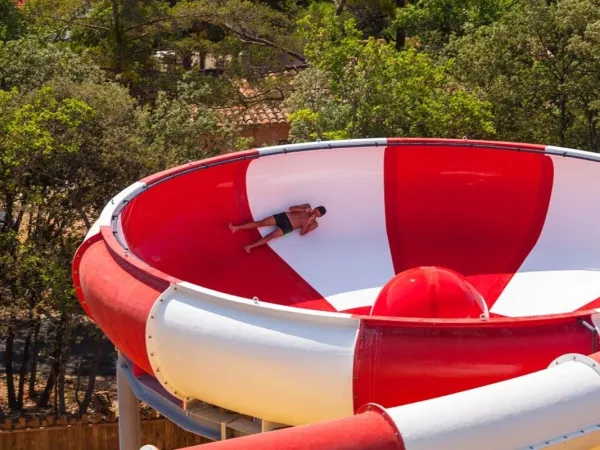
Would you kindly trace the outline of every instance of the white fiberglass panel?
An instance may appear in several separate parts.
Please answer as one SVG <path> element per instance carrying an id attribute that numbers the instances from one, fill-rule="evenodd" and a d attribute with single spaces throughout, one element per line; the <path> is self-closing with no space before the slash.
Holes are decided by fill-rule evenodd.
<path id="1" fill-rule="evenodd" d="M 250 163 L 247 174 L 247 195 L 254 221 L 287 210 L 290 206 L 307 203 L 315 207 L 323 204 L 327 210 L 326 215 L 318 219 L 319 228 L 304 236 L 300 236 L 298 230 L 291 234 L 271 241 L 269 245 L 282 259 L 339 311 L 362 306 L 372 305 L 380 288 L 394 276 L 394 268 L 386 230 L 384 184 L 384 146 L 376 147 L 320 150 L 262 157 Z M 339 295 L 352 291 L 360 291 L 361 295 L 355 296 Z M 271 232 L 273 228 L 264 228 L 260 231 L 263 236 Z"/>
<path id="2" fill-rule="evenodd" d="M 301 311 L 270 304 L 264 304 L 229 296 L 195 286 L 182 283 L 165 291 L 152 308 L 147 325 L 146 341 L 150 362 L 157 378 L 170 393 L 181 399 L 191 398 L 201 400 L 218 406 L 278 423 L 297 425 L 341 417 L 353 414 L 353 371 L 354 351 L 359 321 L 347 315 L 314 311 Z"/>
<path id="3" fill-rule="evenodd" d="M 597 186 L 600 175 L 600 164 L 580 159 L 558 156 L 551 156 L 554 167 L 554 177 L 552 193 L 546 219 L 540 236 L 536 244 L 490 310 L 494 313 L 511 317 L 563 313 L 575 311 L 600 297 L 600 240 L 597 236 L 595 225 L 600 222 L 600 191 Z"/>
<path id="4" fill-rule="evenodd" d="M 464 392 L 390 409 L 388 413 L 400 431 L 407 450 L 497 450 L 539 448 L 532 446 L 577 432 L 600 422 L 600 376 L 596 369 L 582 362 L 570 361 L 542 371 Z"/>

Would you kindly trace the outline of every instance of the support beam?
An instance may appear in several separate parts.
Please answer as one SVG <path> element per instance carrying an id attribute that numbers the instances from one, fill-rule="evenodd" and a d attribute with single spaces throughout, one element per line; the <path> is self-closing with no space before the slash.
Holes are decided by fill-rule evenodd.
<path id="1" fill-rule="evenodd" d="M 262 421 L 261 419 L 261 432 L 267 432 L 272 431 L 276 429 L 282 428 L 286 428 L 289 426 L 284 424 L 273 422 L 268 421 L 263 419 Z"/>
<path id="2" fill-rule="evenodd" d="M 140 433 L 141 429 L 139 403 L 123 371 L 127 368 L 127 362 L 122 359 L 120 352 L 117 364 L 117 387 L 119 415 L 119 446 L 120 450 L 139 450 L 141 445 L 141 438 Z"/>

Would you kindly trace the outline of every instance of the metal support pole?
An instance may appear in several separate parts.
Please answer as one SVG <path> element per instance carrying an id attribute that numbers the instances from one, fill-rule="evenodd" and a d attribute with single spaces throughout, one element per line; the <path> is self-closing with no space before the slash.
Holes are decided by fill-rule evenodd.
<path id="1" fill-rule="evenodd" d="M 139 450 L 141 446 L 141 437 L 140 433 L 141 425 L 140 421 L 139 402 L 129 384 L 123 370 L 127 370 L 126 362 L 122 358 L 120 352 L 117 364 L 117 387 L 119 416 L 118 420 L 119 426 L 119 446 L 120 450 Z"/>

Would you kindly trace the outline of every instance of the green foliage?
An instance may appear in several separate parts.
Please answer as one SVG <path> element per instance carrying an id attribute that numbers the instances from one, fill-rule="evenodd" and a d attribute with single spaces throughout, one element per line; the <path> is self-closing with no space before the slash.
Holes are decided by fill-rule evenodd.
<path id="1" fill-rule="evenodd" d="M 16 86 L 23 93 L 40 87 L 54 79 L 61 78 L 77 82 L 88 80 L 99 82 L 103 79 L 102 72 L 87 58 L 72 51 L 68 46 L 59 44 L 49 44 L 45 41 L 35 36 L 29 36 L 5 43 L 0 43 L 0 89 L 9 90 Z"/>
<path id="2" fill-rule="evenodd" d="M 63 226 L 73 226 L 73 208 L 69 207 L 64 194 L 68 181 L 68 161 L 81 151 L 83 125 L 93 119 L 94 114 L 89 105 L 79 99 L 58 97 L 55 90 L 50 87 L 44 87 L 21 95 L 15 88 L 9 92 L 0 91 L 0 207 L 8 212 L 11 219 L 17 219 L 17 229 L 5 229 L 1 231 L 0 251 L 4 256 L 0 261 L 2 265 L 0 281 L 11 288 L 0 300 L 16 308 L 24 302 L 31 308 L 67 311 L 74 309 L 73 292 L 67 281 L 70 277 L 69 266 L 65 264 L 74 250 L 75 238 L 63 234 Z"/>
<path id="3" fill-rule="evenodd" d="M 16 39 L 25 31 L 25 23 L 16 5 L 14 0 L 0 0 L 0 42 Z"/>
<path id="4" fill-rule="evenodd" d="M 404 136 L 490 137 L 494 135 L 490 105 L 449 78 L 446 65 L 436 65 L 430 57 L 414 49 L 398 52 L 389 44 L 382 44 L 371 38 L 365 43 L 361 42 L 359 32 L 353 19 L 344 20 L 338 17 L 330 17 L 321 23 L 306 20 L 303 24 L 305 31 L 316 37 L 306 48 L 305 52 L 313 66 L 296 78 L 294 93 L 287 103 L 291 110 L 292 136 L 294 140 L 340 137 L 351 138 L 363 137 Z"/>
<path id="5" fill-rule="evenodd" d="M 600 60 L 598 56 L 600 49 L 600 5 L 595 0 L 567 0 L 550 4 L 544 0 L 525 0 L 518 4 L 498 22 L 475 30 L 461 39 L 453 41 L 447 52 L 454 58 L 454 74 L 464 82 L 481 89 L 494 109 L 496 129 L 506 139 L 569 146 L 597 151 L 600 143 L 597 136 L 598 100 L 600 93 Z"/>
<path id="6" fill-rule="evenodd" d="M 9 92 L 0 92 L 0 131 L 0 179 L 0 186 L 3 192 L 14 194 L 25 187 L 34 192 L 39 192 L 43 189 L 50 188 L 63 181 L 52 177 L 52 172 L 48 170 L 52 162 L 62 159 L 66 153 L 78 152 L 80 139 L 78 132 L 83 122 L 89 119 L 92 112 L 88 105 L 76 99 L 66 99 L 59 101 L 51 88 L 47 87 L 31 93 L 25 98 L 20 98 L 16 90 Z"/>
<path id="7" fill-rule="evenodd" d="M 390 34 L 390 28 L 393 24 L 396 8 L 396 0 L 348 0 L 346 3 L 346 10 L 355 20 L 358 28 L 362 33 L 364 38 L 373 37 L 378 38 L 386 36 Z"/>
<path id="8" fill-rule="evenodd" d="M 200 80 L 193 82 L 181 82 L 178 86 L 178 94 L 175 98 L 171 98 L 164 92 L 160 92 L 157 99 L 152 107 L 147 106 L 137 112 L 137 120 L 139 127 L 140 138 L 147 149 L 155 167 L 169 167 L 215 155 L 220 153 L 245 147 L 246 142 L 238 138 L 239 132 L 236 126 L 218 115 L 216 111 L 194 101 L 203 97 L 210 97 L 211 88 L 209 78 L 205 84 Z"/>
<path id="9" fill-rule="evenodd" d="M 409 37 L 416 37 L 420 45 L 432 50 L 440 50 L 448 41 L 450 37 L 463 35 L 467 28 L 476 28 L 493 23 L 502 17 L 514 2 L 510 0 L 418 0 L 414 2 L 407 2 L 406 6 L 397 10 L 396 18 L 393 23 L 394 27 L 399 27 L 405 29 Z"/>
<path id="10" fill-rule="evenodd" d="M 205 0 L 183 0 L 175 2 L 166 2 L 162 0 L 93 0 L 84 4 L 75 0 L 66 0 L 57 7 L 54 0 L 29 0 L 25 8 L 27 18 L 36 34 L 45 38 L 49 36 L 56 41 L 68 40 L 70 47 L 76 51 L 88 53 L 101 68 L 113 79 L 128 87 L 134 96 L 144 102 L 152 103 L 160 90 L 172 94 L 177 83 L 192 66 L 192 55 L 202 58 L 208 54 L 217 59 L 227 81 L 234 77 L 256 80 L 256 68 L 268 64 L 273 66 L 278 60 L 285 62 L 285 56 L 302 60 L 302 42 L 295 34 L 295 15 L 299 8 L 289 1 L 277 2 L 278 8 L 274 9 L 262 3 L 245 0 L 227 0 L 220 2 Z"/>

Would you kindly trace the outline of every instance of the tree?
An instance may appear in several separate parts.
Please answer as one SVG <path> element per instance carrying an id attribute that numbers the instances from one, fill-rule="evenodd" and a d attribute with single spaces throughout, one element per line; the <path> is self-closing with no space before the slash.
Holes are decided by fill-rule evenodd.
<path id="1" fill-rule="evenodd" d="M 10 310 L 5 356 L 9 404 L 12 409 L 20 409 L 23 404 L 25 380 L 25 370 L 28 360 L 32 334 L 28 334 L 24 347 L 17 392 L 13 383 L 13 363 L 12 356 L 15 328 L 21 320 L 19 308 L 28 312 L 26 324 L 33 330 L 39 303 L 51 301 L 59 305 L 67 305 L 69 289 L 65 289 L 65 281 L 70 277 L 64 263 L 64 254 L 61 249 L 71 252 L 74 247 L 65 248 L 63 240 L 52 239 L 68 219 L 68 214 L 49 214 L 55 191 L 61 189 L 62 180 L 53 170 L 67 154 L 77 150 L 77 132 L 82 123 L 90 118 L 91 110 L 84 103 L 74 99 L 58 100 L 50 88 L 44 88 L 21 98 L 16 89 L 9 92 L 0 91 L 0 202 L 6 211 L 11 224 L 14 216 L 18 217 L 17 226 L 25 217 L 28 223 L 25 237 L 14 229 L 9 230 L 9 238 L 3 238 L 1 251 L 7 256 L 3 259 L 3 284 L 9 287 L 1 303 Z M 50 289 L 50 280 L 60 285 L 59 289 Z"/>
<path id="2" fill-rule="evenodd" d="M 413 48 L 398 53 L 392 44 L 381 43 L 371 38 L 364 44 L 353 19 L 329 16 L 317 24 L 311 19 L 304 22 L 306 32 L 315 37 L 305 50 L 311 67 L 299 76 L 294 84 L 296 90 L 286 103 L 292 112 L 290 118 L 292 125 L 291 133 L 294 140 L 395 136 L 408 136 L 489 137 L 494 135 L 490 106 L 449 77 L 445 66 L 436 66 L 430 57 Z"/>
<path id="3" fill-rule="evenodd" d="M 498 22 L 472 31 L 463 37 L 452 42 L 447 51 L 453 59 L 453 74 L 464 82 L 479 88 L 493 105 L 497 131 L 506 139 L 576 147 L 597 151 L 599 144 L 596 131 L 598 115 L 599 77 L 598 53 L 600 46 L 598 30 L 600 26 L 600 5 L 594 0 L 565 0 L 555 4 L 544 0 L 527 0 L 517 5 Z"/>
<path id="4" fill-rule="evenodd" d="M 104 78 L 101 71 L 84 56 L 75 54 L 62 43 L 49 43 L 33 37 L 0 44 L 0 70 L 4 90 L 0 90 L 0 209 L 6 213 L 0 228 L 0 304 L 8 317 L 2 335 L 6 336 L 5 361 L 10 408 L 17 411 L 23 406 L 29 372 L 29 395 L 41 406 L 51 405 L 52 396 L 58 412 L 65 412 L 65 373 L 74 339 L 73 327 L 86 319 L 75 296 L 70 271 L 72 257 L 83 237 L 110 197 L 135 181 L 149 174 L 183 162 L 234 149 L 239 145 L 236 128 L 213 109 L 212 96 L 222 84 L 214 84 L 211 77 L 185 76 L 171 97 L 159 91 L 157 104 L 140 106 L 124 86 Z M 48 360 L 50 371 L 42 376 L 37 375 L 40 329 L 42 322 L 49 353 Z M 95 376 L 96 355 L 91 355 L 91 370 L 85 395 L 78 399 L 82 413 L 89 404 Z M 40 393 L 35 391 L 35 380 L 40 379 L 46 383 Z M 22 336 L 25 344 L 16 349 L 17 337 Z"/>
<path id="5" fill-rule="evenodd" d="M 24 32 L 25 24 L 19 10 L 16 6 L 16 2 L 13 0 L 0 0 L 0 41 L 5 41 L 16 39 Z"/>
<path id="6" fill-rule="evenodd" d="M 496 22 L 507 12 L 514 0 L 419 0 L 406 2 L 401 0 L 402 5 L 397 10 L 394 26 L 405 31 L 409 36 L 413 38 L 423 47 L 428 50 L 439 51 L 447 44 L 451 36 L 462 36 L 467 28 L 478 27 Z"/>
<path id="7" fill-rule="evenodd" d="M 45 40 L 33 35 L 29 35 L 18 40 L 10 41 L 6 43 L 0 43 L 0 89 L 8 91 L 16 87 L 22 94 L 39 88 L 51 80 L 61 78 L 77 82 L 88 80 L 98 83 L 104 80 L 103 72 L 85 55 L 81 55 L 71 50 L 66 44 L 55 44 L 49 45 Z"/>
<path id="8" fill-rule="evenodd" d="M 164 92 L 160 92 L 153 107 L 148 106 L 138 110 L 136 120 L 139 125 L 140 136 L 149 153 L 153 165 L 156 169 L 170 167 L 222 153 L 246 147 L 247 141 L 238 137 L 240 132 L 235 124 L 205 105 L 213 90 L 209 79 L 196 79 L 189 77 L 178 84 L 175 98 L 171 98 Z"/>
<path id="9" fill-rule="evenodd" d="M 54 41 L 68 41 L 73 48 L 90 52 L 98 65 L 116 80 L 129 88 L 135 97 L 145 102 L 154 100 L 159 90 L 170 93 L 185 72 L 191 70 L 194 53 L 198 56 L 200 69 L 204 64 L 204 59 L 208 54 L 217 59 L 222 71 L 238 77 L 253 78 L 257 69 L 265 65 L 275 69 L 278 65 L 303 63 L 302 46 L 294 34 L 296 8 L 291 8 L 289 2 L 282 6 L 285 13 L 263 4 L 244 0 L 227 0 L 220 2 L 205 0 L 168 2 L 161 0 L 93 0 L 83 5 L 77 0 L 67 0 L 57 8 L 53 0 L 30 0 L 25 8 L 28 19 L 35 24 L 35 31 L 42 36 L 51 36 Z"/>

